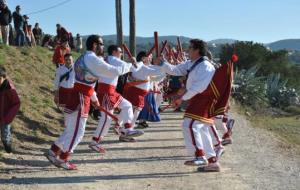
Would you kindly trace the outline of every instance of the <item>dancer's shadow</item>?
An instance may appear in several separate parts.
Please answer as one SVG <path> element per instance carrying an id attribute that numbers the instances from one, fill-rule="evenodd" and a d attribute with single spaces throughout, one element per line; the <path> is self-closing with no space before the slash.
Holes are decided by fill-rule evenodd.
<path id="1" fill-rule="evenodd" d="M 107 159 L 103 159 L 85 160 L 73 160 L 72 162 L 76 164 L 95 164 L 106 163 L 110 164 L 127 163 L 135 163 L 150 162 L 154 162 L 173 161 L 184 161 L 188 159 L 190 157 L 184 156 L 169 156 L 163 157 L 165 156 L 161 156 L 159 157 L 152 157 L 134 158 L 123 158 Z"/>
<path id="2" fill-rule="evenodd" d="M 0 179 L 0 184 L 14 184 L 18 185 L 31 184 L 73 184 L 88 183 L 110 180 L 108 181 L 119 180 L 141 179 L 147 179 L 168 178 L 176 178 L 181 177 L 188 176 L 196 172 L 182 172 L 180 173 L 151 173 L 124 175 L 111 175 L 89 176 L 75 176 L 53 177 L 27 177 L 8 179 Z"/>
<path id="3" fill-rule="evenodd" d="M 108 152 L 113 151 L 137 151 L 154 150 L 169 150 L 174 149 L 178 150 L 180 149 L 184 149 L 184 148 L 183 144 L 182 146 L 166 146 L 160 147 L 162 146 L 157 147 L 151 146 L 153 147 L 118 147 L 106 148 L 106 149 Z M 91 153 L 91 150 L 89 149 L 78 149 L 80 150 L 75 150 L 74 154 L 75 153 L 76 154 Z"/>

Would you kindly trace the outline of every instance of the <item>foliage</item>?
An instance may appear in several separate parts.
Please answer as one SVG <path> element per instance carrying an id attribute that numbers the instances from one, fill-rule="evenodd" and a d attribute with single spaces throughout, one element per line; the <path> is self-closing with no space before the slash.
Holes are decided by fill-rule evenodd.
<path id="1" fill-rule="evenodd" d="M 266 82 L 267 88 L 267 96 L 271 106 L 280 108 L 284 108 L 289 106 L 292 104 L 297 104 L 298 100 L 299 102 L 299 97 L 295 89 L 287 87 L 287 80 L 282 80 L 280 74 L 271 74 L 268 78 Z"/>
<path id="2" fill-rule="evenodd" d="M 300 98 L 296 90 L 296 89 L 287 86 L 287 80 L 283 80 L 280 74 L 272 74 L 267 77 L 257 76 L 259 69 L 255 66 L 247 70 L 243 69 L 242 71 L 237 70 L 235 75 L 233 97 L 237 100 L 242 104 L 250 106 L 254 108 L 260 107 L 264 105 L 269 105 L 272 107 L 279 108 L 286 111 L 292 111 L 296 113 L 295 111 L 299 105 Z M 294 106 L 292 110 L 290 106 Z"/>
<path id="3" fill-rule="evenodd" d="M 239 71 L 237 70 L 235 74 L 234 85 L 234 90 L 233 97 L 243 104 L 249 105 L 251 106 L 255 106 L 259 104 L 266 104 L 265 89 L 264 77 L 257 77 L 256 74 L 258 72 L 258 68 L 257 67 L 253 67 L 248 70 L 242 69 L 244 70 Z"/>
<path id="4" fill-rule="evenodd" d="M 268 49 L 262 44 L 251 42 L 247 42 L 239 41 L 233 44 L 227 44 L 222 46 L 221 49 L 220 55 L 219 55 L 221 62 L 226 62 L 226 60 L 229 60 L 232 54 L 235 53 L 239 56 L 239 60 L 235 66 L 241 70 L 244 69 L 249 69 L 255 66 L 260 68 L 257 74 L 259 76 L 267 76 L 274 73 L 279 73 L 283 79 L 288 79 L 288 86 L 296 87 L 300 87 L 300 69 L 299 65 L 293 64 L 295 63 L 290 62 L 289 56 L 289 52 L 285 50 L 276 51 L 272 51 Z"/>

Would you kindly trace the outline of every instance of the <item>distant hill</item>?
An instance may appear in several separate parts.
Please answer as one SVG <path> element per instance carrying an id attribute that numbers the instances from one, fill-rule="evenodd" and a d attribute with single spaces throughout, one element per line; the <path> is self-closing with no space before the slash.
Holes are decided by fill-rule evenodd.
<path id="1" fill-rule="evenodd" d="M 237 41 L 238 40 L 232 39 L 217 39 L 213 40 L 207 42 L 210 44 L 214 44 L 219 45 L 228 43 L 231 44 Z M 144 44 L 153 43 L 153 37 L 139 37 L 138 35 L 136 39 L 138 45 L 139 44 Z M 159 36 L 159 40 L 162 41 L 167 40 L 167 41 L 172 43 L 175 44 L 177 43 L 177 38 L 178 36 L 172 35 L 168 36 Z M 116 41 L 116 35 L 104 35 L 103 38 L 106 41 Z M 181 42 L 184 43 L 189 43 L 189 41 L 193 38 L 183 36 L 179 36 L 180 38 Z M 129 41 L 129 36 L 124 36 L 124 41 L 127 42 Z"/>
<path id="2" fill-rule="evenodd" d="M 232 44 L 236 42 L 238 40 L 232 39 L 217 39 L 213 40 L 207 42 L 209 43 L 212 44 L 220 45 L 225 44 Z"/>
<path id="3" fill-rule="evenodd" d="M 141 37 L 137 36 L 136 39 L 137 44 L 147 44 L 152 43 L 152 45 L 154 41 L 153 37 Z M 164 41 L 166 40 L 171 43 L 176 44 L 177 42 L 177 38 L 178 36 L 159 36 L 159 41 Z M 101 37 L 103 37 L 104 41 L 111 42 L 115 42 L 116 40 L 116 35 L 105 35 Z M 188 43 L 191 38 L 182 36 L 179 36 L 181 41 L 183 43 Z M 127 42 L 129 41 L 129 36 L 124 36 L 124 41 Z"/>
<path id="4" fill-rule="evenodd" d="M 266 44 L 265 45 L 265 46 L 270 48 L 270 49 L 275 51 L 284 49 L 289 50 L 293 50 L 300 51 L 300 39 L 287 39 L 285 40 L 281 40 Z M 218 52 L 220 48 L 223 44 L 232 44 L 239 40 L 233 39 L 229 39 L 223 38 L 225 39 L 220 38 L 222 39 L 217 39 L 209 41 L 208 42 L 209 45 L 211 49 L 214 48 L 218 49 L 214 52 Z M 138 49 L 145 49 L 140 47 L 145 47 L 149 48 L 153 43 L 154 41 L 153 37 L 143 37 L 137 36 L 136 38 L 136 42 Z M 177 38 L 178 36 L 172 35 L 168 36 L 159 36 L 159 40 L 160 42 L 166 40 L 170 43 L 174 45 L 177 44 Z M 115 44 L 116 42 L 116 35 L 104 35 L 103 38 L 106 45 Z M 187 45 L 192 38 L 184 36 L 179 36 L 180 38 L 183 45 L 184 43 L 186 48 L 188 46 Z M 124 40 L 128 45 L 129 40 L 129 36 L 124 36 Z M 88 36 L 84 36 L 84 38 L 83 36 L 84 42 L 87 37 Z"/>
<path id="5" fill-rule="evenodd" d="M 278 50 L 286 49 L 287 50 L 295 50 L 300 51 L 300 39 L 285 39 L 287 40 L 282 40 L 267 44 L 266 45 L 266 46 L 275 51 Z"/>
<path id="6" fill-rule="evenodd" d="M 217 40 L 208 41 L 208 43 L 209 47 L 213 54 L 217 55 L 219 53 L 221 45 L 227 43 L 231 44 L 238 40 L 230 39 L 215 39 Z M 136 36 L 137 51 L 144 50 L 149 50 L 154 42 L 154 41 L 153 37 L 142 37 Z M 177 44 L 177 38 L 178 36 L 172 35 L 168 36 L 159 36 L 159 42 L 164 41 L 166 40 L 174 46 Z M 104 35 L 103 38 L 104 41 L 107 46 L 111 44 L 117 43 L 116 42 L 116 35 Z M 187 48 L 189 42 L 192 38 L 187 37 L 183 36 L 179 36 L 181 41 L 183 45 L 184 48 Z M 129 40 L 129 36 L 124 36 L 124 40 L 128 45 Z"/>

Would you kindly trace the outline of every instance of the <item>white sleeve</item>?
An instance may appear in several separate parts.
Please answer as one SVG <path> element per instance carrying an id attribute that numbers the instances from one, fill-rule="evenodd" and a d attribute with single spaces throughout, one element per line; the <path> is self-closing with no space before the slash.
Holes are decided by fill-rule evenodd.
<path id="1" fill-rule="evenodd" d="M 151 81 L 158 82 L 162 81 L 166 76 L 166 74 L 164 73 L 160 73 L 160 75 L 155 76 L 151 76 Z"/>
<path id="2" fill-rule="evenodd" d="M 55 91 L 59 89 L 60 77 L 60 70 L 61 69 L 57 68 L 54 81 L 54 89 Z"/>
<path id="3" fill-rule="evenodd" d="M 205 90 L 206 90 L 211 81 L 213 76 L 215 72 L 215 68 L 211 65 L 206 65 L 202 64 L 195 68 L 195 72 L 194 72 L 188 76 L 192 78 L 187 80 L 191 80 L 191 85 L 188 86 L 186 90 L 187 90 L 183 97 L 181 98 L 184 100 L 188 100 L 195 96 L 196 94 L 201 93 Z"/>
<path id="4" fill-rule="evenodd" d="M 132 73 L 140 71 L 143 67 L 143 63 L 141 62 L 137 62 L 136 64 L 137 68 L 133 66 L 131 68 L 130 72 L 134 72 Z M 131 63 L 130 62 L 130 64 L 131 64 Z"/>
<path id="5" fill-rule="evenodd" d="M 146 71 L 147 75 L 150 76 L 159 76 L 163 74 L 166 74 L 161 72 L 161 67 L 159 66 L 154 65 L 150 65 L 145 67 L 147 68 Z"/>
<path id="6" fill-rule="evenodd" d="M 188 64 L 189 62 L 182 63 L 178 65 L 175 66 L 170 64 L 166 62 L 164 62 L 164 63 L 161 67 L 161 71 L 162 71 L 170 75 L 177 76 L 183 76 L 187 74 L 188 66 Z"/>
<path id="7" fill-rule="evenodd" d="M 122 75 L 127 73 L 131 71 L 130 70 L 132 66 L 131 64 L 127 64 L 127 63 L 120 66 L 113 66 L 107 63 L 103 60 L 95 56 L 91 57 L 92 56 L 88 57 L 88 62 L 89 64 L 87 66 L 93 73 L 94 74 L 99 77 L 113 77 Z"/>
<path id="8" fill-rule="evenodd" d="M 91 101 L 94 102 L 98 102 L 98 100 L 96 92 L 94 91 L 91 97 Z"/>

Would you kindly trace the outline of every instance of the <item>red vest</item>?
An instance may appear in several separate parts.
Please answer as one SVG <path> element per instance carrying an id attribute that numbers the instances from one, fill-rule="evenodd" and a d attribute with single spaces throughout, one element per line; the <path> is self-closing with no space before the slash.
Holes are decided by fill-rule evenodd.
<path id="1" fill-rule="evenodd" d="M 233 64 L 230 60 L 229 62 L 223 65 L 217 69 L 209 85 L 206 90 L 201 93 L 194 96 L 190 101 L 184 116 L 192 119 L 200 121 L 204 123 L 213 124 L 213 117 L 224 114 L 226 109 L 228 105 L 229 98 L 231 93 L 231 88 L 233 77 Z"/>
<path id="2" fill-rule="evenodd" d="M 64 111 L 66 113 L 72 114 L 74 111 L 80 110 L 81 112 L 81 117 L 88 117 L 88 115 L 90 107 L 90 98 L 92 95 L 94 91 L 93 87 L 79 83 L 75 83 L 73 88 L 69 95 L 70 99 L 66 100 L 66 105 Z"/>

